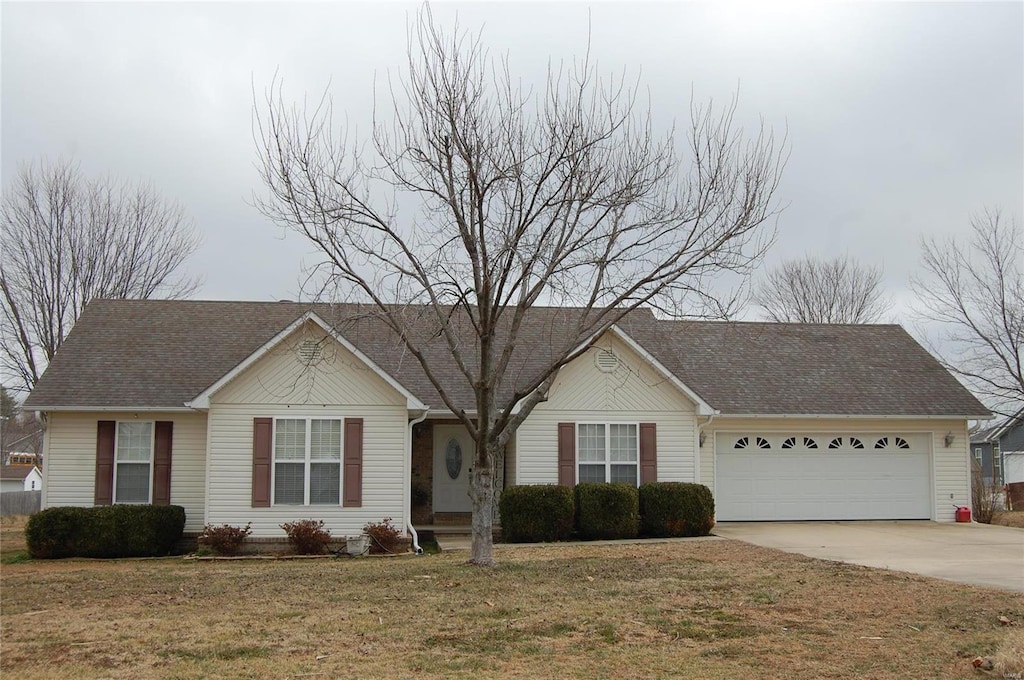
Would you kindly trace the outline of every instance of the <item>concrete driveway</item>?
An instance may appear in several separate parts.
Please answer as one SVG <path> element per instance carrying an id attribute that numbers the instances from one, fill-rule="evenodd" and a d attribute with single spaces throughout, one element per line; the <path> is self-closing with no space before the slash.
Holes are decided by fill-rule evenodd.
<path id="1" fill-rule="evenodd" d="M 729 522 L 717 524 L 713 533 L 723 537 L 817 558 L 909 572 L 964 583 L 1024 592 L 1024 529 L 978 524 L 943 524 L 927 521 L 840 521 L 783 523 L 769 522 Z"/>

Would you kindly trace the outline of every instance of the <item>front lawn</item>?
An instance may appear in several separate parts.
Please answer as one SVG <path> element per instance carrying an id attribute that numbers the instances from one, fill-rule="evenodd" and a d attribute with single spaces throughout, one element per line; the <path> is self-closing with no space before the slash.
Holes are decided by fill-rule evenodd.
<path id="1" fill-rule="evenodd" d="M 695 540 L 665 544 L 498 548 L 499 567 L 492 570 L 464 566 L 465 552 L 415 557 L 273 561 L 188 561 L 180 558 L 109 561 L 70 560 L 3 565 L 1 672 L 5 678 L 398 677 L 503 676 L 507 677 L 896 678 L 972 677 L 971 658 L 1023 650 L 1024 596 L 899 573 L 821 561 L 724 540 Z M 1024 669 L 1004 666 L 989 677 Z M 1001 616 L 1018 625 L 1001 625 Z"/>
<path id="2" fill-rule="evenodd" d="M 1017 510 L 1015 511 L 996 511 L 993 515 L 992 524 L 1020 528 L 1024 528 L 1024 510 Z"/>

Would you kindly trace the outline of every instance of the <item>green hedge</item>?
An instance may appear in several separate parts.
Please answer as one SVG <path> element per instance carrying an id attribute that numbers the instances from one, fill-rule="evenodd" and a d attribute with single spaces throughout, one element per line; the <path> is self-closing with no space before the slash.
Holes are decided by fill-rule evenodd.
<path id="1" fill-rule="evenodd" d="M 49 508 L 31 516 L 26 526 L 25 535 L 29 553 L 35 558 L 89 557 L 100 558 L 159 556 L 170 554 L 181 537 L 185 522 L 185 510 L 180 506 L 126 505 L 111 505 L 88 508 L 64 507 Z"/>
<path id="2" fill-rule="evenodd" d="M 639 489 L 639 503 L 641 522 L 641 535 L 653 537 L 679 537 L 708 535 L 714 524 L 714 500 L 708 487 L 699 484 L 672 482 L 655 482 L 641 485 Z"/>
<path id="3" fill-rule="evenodd" d="M 638 534 L 639 522 L 639 501 L 637 488 L 627 484 L 603 483 L 580 483 L 576 487 L 577 525 L 581 538 L 587 540 L 635 538 Z"/>
<path id="4" fill-rule="evenodd" d="M 538 542 L 564 540 L 570 537 L 573 527 L 575 510 L 573 492 L 571 487 L 549 485 L 525 485 L 510 487 L 502 492 L 499 507 L 501 526 L 503 540 L 510 542 Z"/>

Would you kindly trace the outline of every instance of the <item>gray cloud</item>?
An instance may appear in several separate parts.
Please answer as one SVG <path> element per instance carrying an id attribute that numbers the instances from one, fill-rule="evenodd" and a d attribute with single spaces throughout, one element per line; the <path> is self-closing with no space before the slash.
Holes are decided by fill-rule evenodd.
<path id="1" fill-rule="evenodd" d="M 1020 3 L 919 4 L 633 3 L 475 3 L 435 5 L 435 17 L 446 24 L 457 14 L 463 27 L 480 27 L 493 54 L 508 54 L 514 70 L 539 86 L 548 62 L 568 61 L 584 52 L 591 23 L 591 56 L 605 70 L 642 74 L 657 125 L 685 124 L 691 96 L 725 101 L 739 87 L 741 121 L 755 127 L 761 117 L 778 131 L 787 130 L 792 154 L 779 196 L 788 206 L 779 221 L 779 239 L 767 263 L 808 253 L 828 256 L 845 253 L 885 269 L 887 284 L 905 311 L 907 278 L 916 270 L 921 235 L 964 233 L 970 212 L 995 203 L 1024 218 L 1024 6 Z M 361 134 L 368 132 L 375 84 L 379 95 L 405 58 L 406 23 L 417 4 L 239 3 L 37 4 L 5 3 L 2 8 L 1 173 L 5 183 L 22 161 L 73 154 L 87 171 L 150 180 L 167 196 L 183 202 L 205 235 L 205 246 L 188 266 L 205 277 L 201 298 L 293 299 L 298 293 L 302 264 L 317 261 L 308 244 L 268 223 L 247 202 L 258 185 L 251 131 L 252 91 L 262 92 L 277 71 L 291 97 L 318 96 L 328 84 L 336 105 Z"/>

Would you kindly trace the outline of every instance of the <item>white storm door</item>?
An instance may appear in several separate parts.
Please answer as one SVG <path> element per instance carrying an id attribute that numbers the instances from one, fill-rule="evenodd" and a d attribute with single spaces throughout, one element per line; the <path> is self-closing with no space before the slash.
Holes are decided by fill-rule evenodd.
<path id="1" fill-rule="evenodd" d="M 435 425 L 433 429 L 433 512 L 467 513 L 472 511 L 472 504 L 469 496 L 470 476 L 475 453 L 474 444 L 465 428 L 460 425 Z"/>

